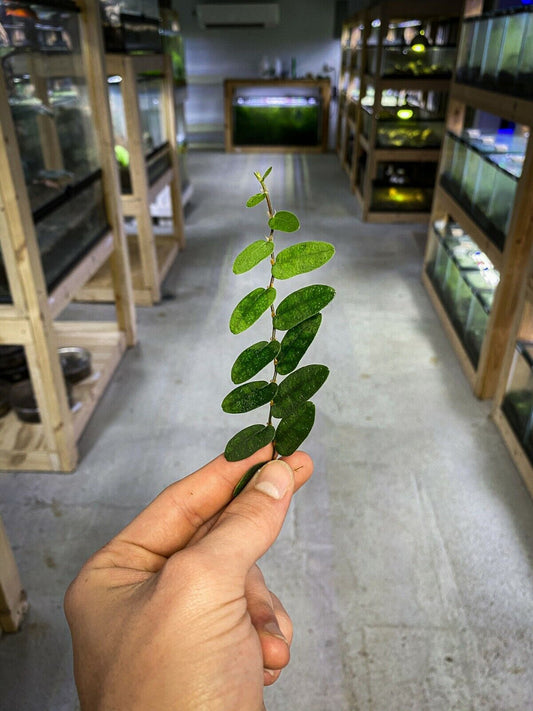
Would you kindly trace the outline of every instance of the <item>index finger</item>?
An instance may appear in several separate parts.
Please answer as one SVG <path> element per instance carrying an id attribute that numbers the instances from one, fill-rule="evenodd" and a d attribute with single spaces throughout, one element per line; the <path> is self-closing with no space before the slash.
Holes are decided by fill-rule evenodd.
<path id="1" fill-rule="evenodd" d="M 272 446 L 268 445 L 248 458 L 237 462 L 228 462 L 224 455 L 220 455 L 209 463 L 192 474 L 166 488 L 125 528 L 116 536 L 115 540 L 132 544 L 156 554 L 167 558 L 185 546 L 200 528 L 227 505 L 231 499 L 234 488 L 246 471 L 255 464 L 267 461 L 272 458 Z M 312 462 L 309 456 L 303 452 L 297 452 L 285 458 L 295 471 L 295 483 L 297 489 L 312 473 Z"/>

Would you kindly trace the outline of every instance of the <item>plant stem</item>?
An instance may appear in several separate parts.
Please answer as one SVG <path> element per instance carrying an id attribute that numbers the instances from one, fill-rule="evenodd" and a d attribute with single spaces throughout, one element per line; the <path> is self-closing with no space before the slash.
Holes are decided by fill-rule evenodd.
<path id="1" fill-rule="evenodd" d="M 266 199 L 268 218 L 274 217 L 274 212 L 269 193 L 263 180 L 259 177 L 258 177 L 261 187 Z M 271 383 L 276 383 L 278 374 L 277 369 L 277 360 L 275 357 L 274 362 L 274 370 Z M 269 427 L 272 423 L 272 403 L 271 401 L 267 424 Z M 274 323 L 275 311 L 275 307 L 273 303 L 270 308 L 272 320 Z M 273 441 L 273 451 L 272 460 L 276 459 L 277 455 L 275 441 Z M 272 328 L 271 341 L 275 340 L 276 336 L 276 330 L 273 324 Z M 271 228 L 268 240 L 273 242 L 274 229 Z M 270 261 L 272 267 L 275 263 L 275 254 L 273 250 Z M 269 288 L 273 287 L 275 279 L 272 273 L 269 284 Z"/>

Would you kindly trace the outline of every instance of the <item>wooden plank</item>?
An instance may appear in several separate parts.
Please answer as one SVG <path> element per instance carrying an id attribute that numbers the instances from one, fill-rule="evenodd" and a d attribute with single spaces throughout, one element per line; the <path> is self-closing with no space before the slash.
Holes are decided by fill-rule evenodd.
<path id="1" fill-rule="evenodd" d="M 128 345 L 134 345 L 137 339 L 136 315 L 131 282 L 130 268 L 127 256 L 127 246 L 121 207 L 119 173 L 114 150 L 114 138 L 110 111 L 100 9 L 100 0 L 83 0 L 83 15 L 82 36 L 83 60 L 87 73 L 88 85 L 92 111 L 92 117 L 99 143 L 106 212 L 113 238 L 114 249 L 110 255 L 110 261 L 117 318 L 120 328 L 125 332 Z"/>
<path id="2" fill-rule="evenodd" d="M 113 235 L 109 233 L 101 239 L 95 247 L 77 264 L 60 284 L 49 294 L 48 301 L 52 317 L 56 316 L 74 299 L 76 295 L 86 282 L 90 280 L 110 257 L 114 249 L 114 242 Z"/>
<path id="3" fill-rule="evenodd" d="M 373 151 L 377 161 L 391 161 L 414 162 L 438 162 L 440 154 L 440 148 L 434 149 L 385 148 L 380 148 L 376 147 Z"/>
<path id="4" fill-rule="evenodd" d="M 14 556 L 1 518 L 0 519 L 0 629 L 5 632 L 15 632 L 19 627 L 27 608 L 26 595 L 22 587 Z"/>
<path id="5" fill-rule="evenodd" d="M 145 285 L 137 235 L 128 235 L 128 242 L 129 260 L 131 268 L 133 290 L 136 306 L 147 306 L 154 305 L 150 290 Z M 96 274 L 77 294 L 77 299 L 83 301 L 112 302 L 113 298 L 110 269 L 108 264 L 104 264 Z M 158 280 L 160 286 L 178 253 L 178 244 L 174 236 L 156 235 L 155 242 Z"/>
<path id="6" fill-rule="evenodd" d="M 10 317 L 2 315 L 0 318 L 0 344 L 11 345 L 24 345 L 30 341 L 31 337 L 31 330 L 27 319 L 15 316 L 14 317 Z"/>
<path id="7" fill-rule="evenodd" d="M 531 126 L 533 123 L 533 100 L 520 99 L 511 95 L 504 95 L 469 85 L 454 83 L 451 88 L 451 99 L 457 100 L 467 105 L 503 118 L 515 122 Z"/>
<path id="8" fill-rule="evenodd" d="M 379 211 L 368 208 L 366 215 L 365 221 L 371 223 L 395 224 L 402 223 L 417 223 L 427 224 L 429 220 L 430 214 L 429 212 L 395 212 Z"/>

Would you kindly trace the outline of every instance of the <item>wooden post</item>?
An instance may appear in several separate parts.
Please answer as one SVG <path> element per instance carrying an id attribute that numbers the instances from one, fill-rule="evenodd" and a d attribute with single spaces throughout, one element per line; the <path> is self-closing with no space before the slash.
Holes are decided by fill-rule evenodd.
<path id="1" fill-rule="evenodd" d="M 16 564 L 1 517 L 0 519 L 0 631 L 9 632 L 16 632 L 27 608 L 26 596 L 22 586 Z"/>

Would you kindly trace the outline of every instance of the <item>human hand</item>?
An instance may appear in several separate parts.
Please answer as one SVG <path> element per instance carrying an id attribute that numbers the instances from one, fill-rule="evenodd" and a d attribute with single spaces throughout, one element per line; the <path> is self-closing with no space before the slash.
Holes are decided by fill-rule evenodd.
<path id="1" fill-rule="evenodd" d="M 65 610 L 73 641 L 75 679 L 83 711 L 257 711 L 263 710 L 263 685 L 273 684 L 288 661 L 293 624 L 277 597 L 268 590 L 256 562 L 278 537 L 293 493 L 312 475 L 312 461 L 303 451 L 268 463 L 236 499 L 230 500 L 234 487 L 251 465 L 270 459 L 272 452 L 270 445 L 241 462 L 226 462 L 223 454 L 193 474 L 168 487 L 116 537 L 87 561 L 65 595 Z"/>

